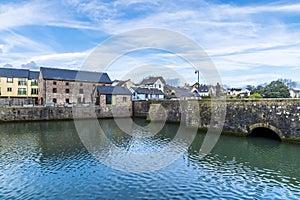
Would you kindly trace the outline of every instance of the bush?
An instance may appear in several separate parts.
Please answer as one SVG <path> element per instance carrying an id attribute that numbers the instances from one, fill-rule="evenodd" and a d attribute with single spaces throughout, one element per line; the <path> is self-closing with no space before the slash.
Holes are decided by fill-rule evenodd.
<path id="1" fill-rule="evenodd" d="M 251 94 L 249 98 L 262 98 L 262 96 L 260 94 L 256 93 L 255 94 Z"/>

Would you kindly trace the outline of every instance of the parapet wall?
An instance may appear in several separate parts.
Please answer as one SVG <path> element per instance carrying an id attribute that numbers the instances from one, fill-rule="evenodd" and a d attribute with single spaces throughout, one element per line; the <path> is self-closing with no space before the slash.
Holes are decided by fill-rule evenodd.
<path id="1" fill-rule="evenodd" d="M 48 120 L 62 120 L 78 118 L 78 119 L 99 118 L 124 117 L 134 116 L 135 117 L 148 117 L 148 113 L 151 104 L 160 104 L 166 114 L 167 121 L 172 122 L 180 122 L 192 126 L 198 126 L 198 128 L 209 128 L 212 120 L 215 125 L 222 119 L 222 112 L 217 113 L 221 109 L 216 102 L 213 105 L 211 100 L 202 100 L 194 101 L 135 101 L 132 106 L 122 107 L 108 106 L 102 107 L 98 106 L 80 107 L 73 108 L 63 107 L 33 107 L 29 108 L 23 107 L 0 107 L 0 121 L 6 122 L 11 121 L 25 121 Z M 280 138 L 285 139 L 295 139 L 300 140 L 300 99 L 269 99 L 257 100 L 248 99 L 246 100 L 227 100 L 225 104 L 226 106 L 226 113 L 223 131 L 233 132 L 245 134 L 250 134 L 253 129 L 260 127 L 268 128 L 277 133 Z M 215 113 L 217 117 L 211 120 L 212 106 L 215 106 Z M 195 103 L 199 105 L 199 111 L 192 106 L 191 102 Z M 113 116 L 113 111 L 117 114 Z"/>
<path id="2" fill-rule="evenodd" d="M 113 117 L 113 110 L 115 117 L 132 117 L 132 106 L 123 107 L 107 106 L 103 107 L 99 106 L 90 106 L 88 107 L 73 107 L 75 108 L 69 107 L 0 107 L 0 121 L 4 122 L 17 121 L 32 121 L 55 120 L 59 120 L 78 119 L 101 118 L 109 118 Z"/>
<path id="3" fill-rule="evenodd" d="M 225 104 L 226 106 L 226 113 L 225 122 L 223 128 L 224 131 L 235 132 L 245 134 L 249 134 L 254 128 L 261 127 L 269 128 L 274 131 L 283 139 L 293 138 L 294 139 L 300 139 L 300 99 L 247 99 L 243 100 L 227 100 Z M 184 101 L 179 104 L 178 101 L 138 101 L 134 102 L 134 116 L 146 117 L 151 104 L 153 103 L 162 105 L 165 109 L 167 113 L 167 121 L 178 122 L 184 122 L 189 125 L 190 121 L 195 117 L 199 117 L 199 128 L 209 128 L 211 123 L 212 101 L 210 100 L 199 100 L 199 113 L 194 113 L 198 111 L 191 109 L 186 112 L 182 112 L 181 109 L 188 109 L 185 105 Z M 214 106 L 218 105 L 217 103 L 212 105 Z M 212 120 L 220 120 L 217 118 Z M 216 108 L 217 112 L 218 108 Z"/>

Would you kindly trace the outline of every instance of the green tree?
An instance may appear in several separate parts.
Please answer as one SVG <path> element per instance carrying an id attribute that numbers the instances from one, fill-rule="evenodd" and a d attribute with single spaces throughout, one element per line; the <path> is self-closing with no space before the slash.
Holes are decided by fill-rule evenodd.
<path id="1" fill-rule="evenodd" d="M 290 98 L 289 88 L 281 81 L 280 80 L 274 81 L 273 81 L 269 84 L 264 87 L 263 86 L 259 86 L 255 88 L 255 89 L 251 92 L 260 94 L 263 98 Z"/>

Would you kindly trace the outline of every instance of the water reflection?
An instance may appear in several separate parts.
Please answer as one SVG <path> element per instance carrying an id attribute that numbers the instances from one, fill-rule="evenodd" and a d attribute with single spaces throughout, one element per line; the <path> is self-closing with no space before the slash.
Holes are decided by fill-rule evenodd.
<path id="1" fill-rule="evenodd" d="M 136 174 L 120 172 L 112 169 L 97 161 L 85 148 L 78 135 L 73 121 L 65 121 L 55 122 L 14 123 L 0 124 L 0 199 L 39 199 L 43 198 L 52 199 L 73 199 L 100 198 L 112 199 L 128 197 L 132 199 L 138 197 L 155 199 L 160 198 L 247 198 L 251 199 L 268 198 L 277 198 L 296 199 L 300 193 L 300 159 L 297 159 L 300 151 L 300 145 L 288 144 L 262 138 L 245 138 L 226 136 L 222 136 L 210 154 L 201 159 L 199 155 L 199 149 L 205 136 L 202 132 L 198 134 L 186 153 L 169 166 L 156 172 Z M 179 126 L 175 124 L 167 124 L 162 131 L 152 137 L 142 138 L 137 139 L 121 131 L 112 120 L 100 120 L 99 122 L 109 140 L 117 146 L 131 152 L 141 152 L 145 153 L 159 150 L 164 147 L 174 138 Z M 148 124 L 143 120 L 137 120 L 140 125 L 146 126 Z M 176 148 L 181 149 L 180 143 Z"/>

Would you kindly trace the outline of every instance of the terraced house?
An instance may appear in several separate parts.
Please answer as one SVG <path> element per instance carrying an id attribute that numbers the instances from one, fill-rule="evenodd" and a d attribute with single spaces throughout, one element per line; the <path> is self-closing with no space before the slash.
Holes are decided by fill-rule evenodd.
<path id="1" fill-rule="evenodd" d="M 38 101 L 38 82 L 39 72 L 33 71 L 26 69 L 0 68 L 0 105 L 13 105 L 36 104 Z"/>
<path id="2" fill-rule="evenodd" d="M 94 92 L 97 86 L 110 86 L 112 82 L 110 78 L 107 73 L 85 71 L 69 70 L 65 69 L 51 68 L 41 67 L 39 77 L 39 103 L 43 105 L 50 103 L 55 105 L 76 104 L 95 104 L 96 98 L 94 95 Z"/>

